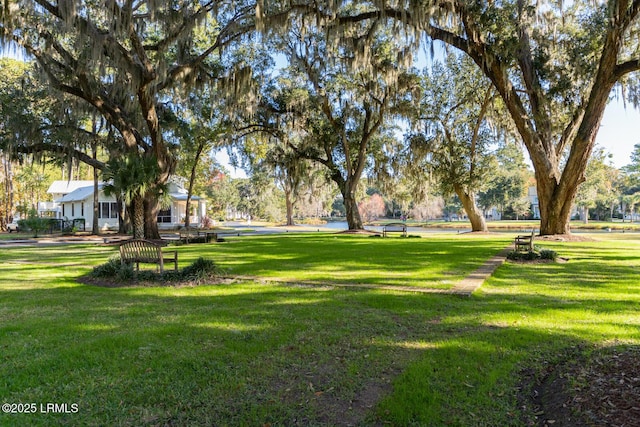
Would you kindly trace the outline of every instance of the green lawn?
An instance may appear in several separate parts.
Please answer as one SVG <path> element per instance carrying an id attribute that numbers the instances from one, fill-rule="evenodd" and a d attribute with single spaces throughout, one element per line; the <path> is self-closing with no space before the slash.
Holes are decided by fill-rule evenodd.
<path id="1" fill-rule="evenodd" d="M 640 280 L 636 279 L 640 260 L 640 235 L 608 234 L 593 242 L 544 243 L 570 261 L 563 264 L 524 265 L 507 263 L 471 298 L 374 289 L 292 285 L 267 281 L 193 287 L 146 287 L 102 288 L 78 284 L 75 279 L 114 254 L 114 248 L 89 245 L 51 246 L 35 248 L 0 248 L 0 401 L 11 403 L 37 403 L 37 414 L 0 414 L 0 425 L 371 425 L 521 425 L 516 395 L 522 369 L 541 373 L 551 364 L 600 346 L 637 345 L 640 341 Z M 179 246 L 182 268 L 201 255 L 215 260 L 232 275 L 257 276 L 292 282 L 393 284 L 445 288 L 504 247 L 510 238 L 487 236 L 429 236 L 418 239 L 379 239 L 357 236 L 313 234 L 236 238 L 223 244 Z M 77 404 L 77 413 L 41 413 L 40 403 Z"/>
<path id="2" fill-rule="evenodd" d="M 187 259 L 203 256 L 215 259 L 228 274 L 234 276 L 253 276 L 294 283 L 305 282 L 325 284 L 359 284 L 411 286 L 448 289 L 510 243 L 511 236 L 495 236 L 476 239 L 469 235 L 442 236 L 437 234 L 425 235 L 421 238 L 405 238 L 397 237 L 385 238 L 339 234 L 310 233 L 278 235 L 231 237 L 223 244 L 203 247 L 192 245 L 183 249 L 182 258 Z"/>

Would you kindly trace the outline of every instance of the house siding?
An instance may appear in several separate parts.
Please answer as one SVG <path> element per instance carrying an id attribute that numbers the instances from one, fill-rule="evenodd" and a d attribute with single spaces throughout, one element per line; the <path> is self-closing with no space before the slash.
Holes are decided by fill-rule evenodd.
<path id="1" fill-rule="evenodd" d="M 79 202 L 60 202 L 63 219 L 69 220 L 80 219 L 85 219 L 86 229 L 91 229 L 93 226 L 93 210 L 94 206 L 93 199 L 93 195 L 91 195 L 83 201 Z M 102 218 L 98 217 L 98 225 L 101 230 L 117 230 L 119 226 L 118 218 Z M 115 197 L 107 197 L 100 191 L 99 200 L 101 202 L 117 203 Z"/>
<path id="2" fill-rule="evenodd" d="M 84 219 L 87 230 L 93 228 L 93 211 L 94 207 L 93 198 L 93 186 L 89 187 L 85 186 L 76 190 L 76 192 L 69 193 L 57 201 L 59 205 L 58 210 L 62 218 L 70 221 L 76 219 Z M 172 202 L 170 208 L 170 215 L 166 215 L 170 222 L 158 222 L 159 229 L 171 229 L 184 226 L 184 222 L 186 206 L 186 192 L 183 187 L 170 183 L 170 191 Z M 110 205 L 106 216 L 99 205 L 98 225 L 101 230 L 117 230 L 119 227 L 119 220 L 117 215 L 112 215 L 112 208 Z M 192 226 L 198 226 L 206 212 L 206 205 L 202 199 L 195 196 L 191 203 L 193 215 L 189 218 Z M 112 196 L 107 197 L 101 190 L 98 199 L 100 203 L 106 203 L 113 204 L 117 203 L 116 198 Z"/>

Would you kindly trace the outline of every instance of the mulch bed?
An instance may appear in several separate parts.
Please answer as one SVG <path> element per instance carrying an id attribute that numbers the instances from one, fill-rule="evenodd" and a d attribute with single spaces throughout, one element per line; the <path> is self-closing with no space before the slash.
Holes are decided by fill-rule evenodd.
<path id="1" fill-rule="evenodd" d="M 591 242 L 595 241 L 593 238 L 577 234 L 557 234 L 555 235 L 535 236 L 533 241 L 543 240 L 565 242 L 563 241 L 572 242 Z"/>
<path id="2" fill-rule="evenodd" d="M 87 285 L 109 288 L 142 287 L 160 287 L 164 286 L 169 287 L 190 287 L 199 286 L 204 284 L 209 285 L 231 284 L 239 281 L 237 279 L 214 276 L 207 277 L 206 279 L 194 280 L 157 280 L 151 281 L 135 280 L 124 282 L 118 281 L 113 279 L 92 277 L 91 275 L 85 275 L 75 280 L 80 283 Z"/>
<path id="3" fill-rule="evenodd" d="M 640 426 L 640 366 L 638 362 L 640 355 L 640 347 L 619 347 L 594 351 L 590 357 L 577 356 L 570 361 L 557 366 L 549 366 L 542 379 L 536 379 L 534 374 L 525 372 L 519 400 L 523 411 L 525 424 L 531 426 Z"/>
<path id="4" fill-rule="evenodd" d="M 507 259 L 508 262 L 520 264 L 543 264 L 562 263 L 566 263 L 570 260 L 568 258 L 558 257 L 558 258 L 554 260 L 550 259 L 544 259 L 522 260 L 517 260 Z"/>

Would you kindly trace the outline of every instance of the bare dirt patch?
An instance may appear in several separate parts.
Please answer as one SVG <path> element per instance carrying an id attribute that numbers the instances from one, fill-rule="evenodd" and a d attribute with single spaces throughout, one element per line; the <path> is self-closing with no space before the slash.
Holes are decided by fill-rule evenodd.
<path id="1" fill-rule="evenodd" d="M 640 426 L 640 365 L 638 361 L 640 354 L 640 347 L 612 348 L 595 351 L 588 357 L 578 356 L 568 362 L 555 366 L 549 366 L 542 378 L 536 379 L 532 373 L 525 372 L 523 385 L 519 401 L 525 415 L 525 424 L 531 426 Z"/>
<path id="2" fill-rule="evenodd" d="M 336 234 L 341 234 L 358 235 L 381 236 L 381 233 L 374 231 L 363 229 L 358 229 L 356 230 L 346 230 L 337 232 Z"/>
<path id="3" fill-rule="evenodd" d="M 553 235 L 535 236 L 535 240 L 557 241 L 560 242 L 592 242 L 596 240 L 593 238 L 581 235 L 573 234 L 557 234 Z"/>
<path id="4" fill-rule="evenodd" d="M 78 282 L 87 285 L 109 288 L 138 287 L 159 287 L 163 286 L 170 287 L 192 287 L 202 285 L 211 285 L 230 284 L 238 282 L 239 280 L 213 276 L 206 279 L 190 280 L 174 280 L 168 281 L 156 280 L 152 281 L 144 280 L 118 281 L 113 279 L 93 277 L 89 275 L 85 275 L 75 280 Z"/>

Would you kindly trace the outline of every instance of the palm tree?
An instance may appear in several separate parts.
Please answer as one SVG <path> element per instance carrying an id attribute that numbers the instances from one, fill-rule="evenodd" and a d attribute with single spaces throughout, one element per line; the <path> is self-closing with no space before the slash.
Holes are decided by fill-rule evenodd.
<path id="1" fill-rule="evenodd" d="M 103 173 L 103 178 L 107 182 L 103 189 L 105 195 L 119 195 L 131 214 L 133 229 L 133 235 L 135 239 L 145 238 L 145 230 L 144 201 L 151 191 L 157 192 L 159 196 L 167 193 L 165 185 L 157 186 L 157 179 L 160 172 L 157 160 L 153 157 L 141 156 L 133 154 L 124 157 L 111 159 Z"/>

